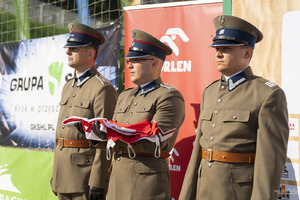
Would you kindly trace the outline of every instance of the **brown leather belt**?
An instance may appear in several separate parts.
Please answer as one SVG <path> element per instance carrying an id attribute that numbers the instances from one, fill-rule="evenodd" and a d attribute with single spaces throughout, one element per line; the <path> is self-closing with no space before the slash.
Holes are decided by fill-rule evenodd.
<path id="1" fill-rule="evenodd" d="M 58 144 L 62 150 L 63 147 L 80 148 L 88 148 L 90 147 L 90 143 L 89 140 L 72 140 L 61 138 L 59 139 L 58 140 Z"/>
<path id="2" fill-rule="evenodd" d="M 159 158 L 164 158 L 164 159 L 169 157 L 170 155 L 168 151 L 164 151 L 162 150 Z M 155 155 L 153 154 L 139 152 L 135 152 L 136 155 L 143 156 L 155 157 Z M 116 154 L 121 155 L 128 155 L 128 152 L 126 151 L 115 151 Z"/>
<path id="3" fill-rule="evenodd" d="M 207 159 L 209 161 L 216 161 L 232 163 L 250 163 L 248 164 L 254 163 L 255 158 L 255 154 L 253 153 L 237 153 L 223 152 L 217 151 L 210 149 L 202 149 L 202 157 L 203 159 Z"/>

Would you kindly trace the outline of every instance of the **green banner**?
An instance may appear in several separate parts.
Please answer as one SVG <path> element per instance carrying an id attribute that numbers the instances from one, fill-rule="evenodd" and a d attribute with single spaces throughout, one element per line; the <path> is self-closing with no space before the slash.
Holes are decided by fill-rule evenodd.
<path id="1" fill-rule="evenodd" d="M 53 158 L 53 152 L 37 151 L 25 149 L 12 148 L 0 147 L 0 200 L 57 200 L 57 198 L 52 192 L 50 185 L 50 180 L 52 172 Z"/>

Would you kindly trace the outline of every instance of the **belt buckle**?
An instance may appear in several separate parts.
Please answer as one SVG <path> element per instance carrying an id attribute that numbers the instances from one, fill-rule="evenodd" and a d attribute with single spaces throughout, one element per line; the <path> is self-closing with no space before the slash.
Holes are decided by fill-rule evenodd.
<path id="1" fill-rule="evenodd" d="M 62 150 L 64 146 L 64 138 L 60 138 L 60 150 Z"/>
<path id="2" fill-rule="evenodd" d="M 211 149 L 206 149 L 206 155 L 208 151 L 209 153 L 209 159 L 206 160 L 211 161 L 212 161 L 212 154 L 213 150 Z"/>

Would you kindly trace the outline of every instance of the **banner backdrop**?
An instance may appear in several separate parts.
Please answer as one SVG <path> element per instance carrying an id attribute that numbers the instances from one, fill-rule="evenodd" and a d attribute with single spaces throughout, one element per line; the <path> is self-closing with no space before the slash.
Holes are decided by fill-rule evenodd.
<path id="1" fill-rule="evenodd" d="M 66 43 L 69 34 L 30 40 L 26 40 L 20 43 L 12 43 L 0 45 L 0 64 L 1 68 L 0 81 L 0 182 L 0 200 L 17 198 L 31 200 L 51 199 L 52 194 L 49 181 L 52 173 L 53 157 L 53 153 L 56 123 L 58 115 L 61 92 L 65 82 L 74 75 L 74 70 L 68 66 L 66 51 L 63 47 Z M 106 42 L 100 46 L 98 57 L 95 64 L 99 72 L 105 76 L 112 82 L 115 88 L 118 83 L 119 53 L 119 45 L 121 38 L 121 28 L 120 24 L 115 24 L 108 27 L 97 29 L 106 37 Z M 32 149 L 41 151 L 38 153 Z"/>
<path id="2" fill-rule="evenodd" d="M 169 45 L 173 50 L 173 54 L 167 57 L 162 70 L 162 78 L 163 82 L 173 85 L 183 94 L 185 100 L 186 114 L 185 120 L 180 130 L 176 143 L 169 161 L 170 163 L 170 171 L 172 198 L 178 199 L 184 175 L 189 161 L 195 137 L 195 132 L 200 110 L 201 95 L 204 88 L 213 81 L 219 79 L 220 75 L 216 68 L 214 56 L 216 51 L 209 47 L 215 34 L 215 30 L 212 22 L 215 17 L 222 14 L 222 1 L 190 1 L 192 2 L 160 4 L 154 6 L 137 6 L 125 8 L 125 54 L 127 54 L 132 42 L 131 31 L 134 29 L 139 29 L 149 33 Z M 135 85 L 130 82 L 130 78 L 127 67 L 125 65 L 125 88 L 132 87 Z"/>

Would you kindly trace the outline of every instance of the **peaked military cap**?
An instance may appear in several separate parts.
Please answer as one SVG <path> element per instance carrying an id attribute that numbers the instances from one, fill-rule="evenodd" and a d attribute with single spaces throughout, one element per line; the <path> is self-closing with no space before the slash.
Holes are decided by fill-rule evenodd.
<path id="1" fill-rule="evenodd" d="M 163 60 L 165 60 L 166 56 L 172 54 L 172 49 L 168 46 L 157 39 L 151 35 L 143 31 L 134 29 L 132 32 L 132 35 L 133 41 L 128 53 L 125 58 L 138 58 L 145 57 L 151 55 L 152 55 L 159 58 Z"/>
<path id="2" fill-rule="evenodd" d="M 83 24 L 77 23 L 70 23 L 68 26 L 70 34 L 66 45 L 64 46 L 65 48 L 74 47 L 82 47 L 90 45 L 92 45 L 97 48 L 102 44 L 105 42 L 105 38 L 96 30 L 90 27 Z"/>
<path id="3" fill-rule="evenodd" d="M 213 22 L 216 30 L 216 35 L 213 39 L 213 43 L 212 43 L 211 47 L 224 46 L 235 46 L 248 45 L 254 48 L 255 44 L 261 41 L 263 37 L 263 35 L 260 31 L 260 30 L 250 23 L 240 18 L 234 16 L 230 16 L 222 15 L 217 17 L 216 17 Z"/>

